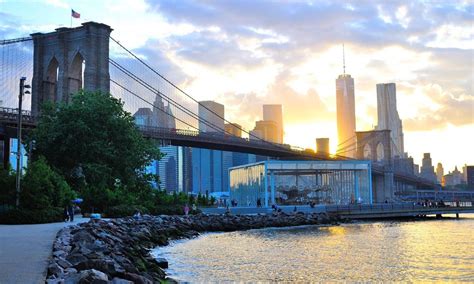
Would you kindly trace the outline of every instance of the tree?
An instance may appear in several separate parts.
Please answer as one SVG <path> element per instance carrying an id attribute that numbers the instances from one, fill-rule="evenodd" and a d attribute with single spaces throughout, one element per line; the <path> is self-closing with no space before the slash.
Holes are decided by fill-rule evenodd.
<path id="1" fill-rule="evenodd" d="M 81 91 L 73 96 L 69 104 L 61 103 L 57 104 L 44 103 L 38 125 L 29 138 L 33 145 L 33 156 L 41 155 L 45 157 L 51 166 L 58 170 L 76 190 L 82 190 L 90 185 L 95 190 L 107 189 L 112 191 L 116 186 L 117 180 L 120 181 L 121 186 L 132 191 L 144 185 L 150 176 L 143 174 L 146 166 L 161 156 L 159 150 L 150 140 L 144 139 L 135 125 L 133 116 L 124 110 L 122 101 L 104 93 Z"/>
<path id="2" fill-rule="evenodd" d="M 14 205 L 15 203 L 15 197 L 16 193 L 15 186 L 15 176 L 10 169 L 4 169 L 0 166 L 0 206 L 7 205 Z"/>
<path id="3" fill-rule="evenodd" d="M 21 201 L 20 204 L 22 208 L 40 210 L 53 207 L 63 207 L 72 201 L 75 197 L 74 193 L 61 175 L 55 172 L 47 163 L 44 157 L 40 157 L 29 165 L 27 172 L 23 179 L 23 185 L 20 197 Z"/>

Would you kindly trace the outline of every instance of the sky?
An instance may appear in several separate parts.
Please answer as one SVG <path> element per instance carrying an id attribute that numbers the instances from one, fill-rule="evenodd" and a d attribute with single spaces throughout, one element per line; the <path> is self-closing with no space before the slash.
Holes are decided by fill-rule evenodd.
<path id="1" fill-rule="evenodd" d="M 225 105 L 225 119 L 241 124 L 247 130 L 252 129 L 256 120 L 262 119 L 262 104 L 282 104 L 285 134 L 284 143 L 315 149 L 315 137 L 330 137 L 332 152 L 336 149 L 337 139 L 335 93 L 335 80 L 342 71 L 342 43 L 345 47 L 346 71 L 355 79 L 356 127 L 358 131 L 371 130 L 377 123 L 376 83 L 396 82 L 398 112 L 403 124 L 406 151 L 419 165 L 424 152 L 430 152 L 434 163 L 442 162 L 446 172 L 466 164 L 474 164 L 474 1 L 260 1 L 250 0 L 228 1 L 87 0 L 81 1 L 53 0 L 16 1 L 0 0 L 0 39 L 16 38 L 35 32 L 47 32 L 61 26 L 70 26 L 70 8 L 80 13 L 82 18 L 73 21 L 73 27 L 85 21 L 96 21 L 110 25 L 114 30 L 111 36 L 138 53 L 166 76 L 198 100 L 214 100 Z"/>

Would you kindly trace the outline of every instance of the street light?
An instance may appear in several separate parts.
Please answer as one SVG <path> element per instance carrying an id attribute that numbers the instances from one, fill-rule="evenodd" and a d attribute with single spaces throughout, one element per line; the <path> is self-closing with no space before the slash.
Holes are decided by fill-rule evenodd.
<path id="1" fill-rule="evenodd" d="M 25 93 L 25 89 L 29 89 L 32 87 L 29 85 L 25 85 L 26 77 L 20 77 L 20 82 L 19 101 L 18 114 L 17 137 L 17 161 L 16 192 L 16 206 L 19 207 L 20 203 L 20 192 L 21 170 L 21 158 L 22 130 L 22 101 L 24 94 L 28 94 L 31 92 L 27 91 Z"/>

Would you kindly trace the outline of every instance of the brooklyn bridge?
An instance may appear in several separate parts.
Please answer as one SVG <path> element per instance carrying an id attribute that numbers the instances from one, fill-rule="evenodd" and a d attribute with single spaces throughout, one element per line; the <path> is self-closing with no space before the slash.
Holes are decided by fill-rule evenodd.
<path id="1" fill-rule="evenodd" d="M 252 135 L 243 128 L 238 129 L 249 138 L 238 137 L 216 125 L 209 119 L 199 115 L 198 109 L 203 108 L 214 116 L 228 123 L 226 119 L 200 103 L 191 95 L 170 80 L 158 70 L 143 56 L 129 49 L 111 35 L 112 29 L 108 25 L 92 22 L 87 22 L 76 28 L 59 28 L 49 33 L 35 33 L 28 37 L 0 41 L 1 65 L 0 82 L 3 101 L 3 105 L 0 109 L 0 139 L 5 142 L 2 150 L 3 164 L 7 165 L 10 155 L 9 140 L 17 136 L 18 118 L 18 79 L 27 76 L 27 81 L 31 80 L 31 96 L 26 97 L 24 103 L 25 110 L 21 113 L 22 127 L 26 132 L 37 124 L 41 104 L 46 101 L 66 102 L 70 101 L 70 95 L 80 90 L 109 92 L 124 103 L 124 108 L 132 114 L 141 108 L 149 108 L 162 114 L 175 122 L 172 128 L 161 125 L 136 125 L 145 137 L 158 140 L 168 145 L 183 146 L 255 154 L 265 156 L 277 160 L 297 160 L 346 161 L 354 159 L 339 155 L 323 155 L 290 145 L 273 143 Z M 438 185 L 412 174 L 395 169 L 390 155 L 385 155 L 385 160 L 371 160 L 371 179 L 374 195 L 394 197 L 394 192 L 439 191 Z M 386 153 L 391 151 L 390 135 L 368 135 L 359 137 L 357 143 L 345 146 L 356 151 L 358 160 L 364 160 L 363 149 L 382 140 Z M 161 99 L 167 110 L 153 102 L 157 97 Z M 208 131 L 201 131 L 204 124 Z"/>

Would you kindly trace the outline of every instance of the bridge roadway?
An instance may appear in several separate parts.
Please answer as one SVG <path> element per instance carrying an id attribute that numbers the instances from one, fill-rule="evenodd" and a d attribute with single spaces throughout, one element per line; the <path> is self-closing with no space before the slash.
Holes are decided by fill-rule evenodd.
<path id="1" fill-rule="evenodd" d="M 172 145 L 177 146 L 184 146 L 202 148 L 226 151 L 247 153 L 291 160 L 297 159 L 310 160 L 346 160 L 350 158 L 342 157 L 330 157 L 324 156 L 285 144 L 279 144 L 261 140 L 251 140 L 221 133 L 203 132 L 188 130 L 163 128 L 144 126 L 138 126 L 144 137 L 167 141 Z M 18 109 L 6 108 L 0 107 L 0 127 L 3 126 L 5 132 L 12 137 L 16 137 L 16 130 L 18 115 Z M 398 180 L 425 188 L 435 188 L 436 185 L 430 181 L 412 175 L 408 175 L 403 173 L 394 172 L 394 178 Z M 36 125 L 36 120 L 29 111 L 22 111 L 22 125 L 26 128 L 34 128 Z M 372 173 L 376 175 L 384 175 L 384 168 L 374 164 L 372 166 Z"/>
<path id="2" fill-rule="evenodd" d="M 363 205 L 316 205 L 313 209 L 308 205 L 302 205 L 296 206 L 298 212 L 303 212 L 308 213 L 312 212 L 321 213 L 325 212 L 329 214 L 337 214 L 343 218 L 352 219 L 380 219 L 387 218 L 410 217 L 446 214 L 474 214 L 474 202 L 471 202 L 471 206 L 466 206 L 458 207 L 452 206 L 427 207 L 410 203 L 398 203 Z M 271 208 L 240 207 L 231 207 L 229 211 L 233 214 L 265 214 L 273 212 Z M 200 208 L 204 213 L 211 214 L 223 214 L 227 210 L 224 208 Z M 278 206 L 284 213 L 293 213 L 295 206 Z"/>

